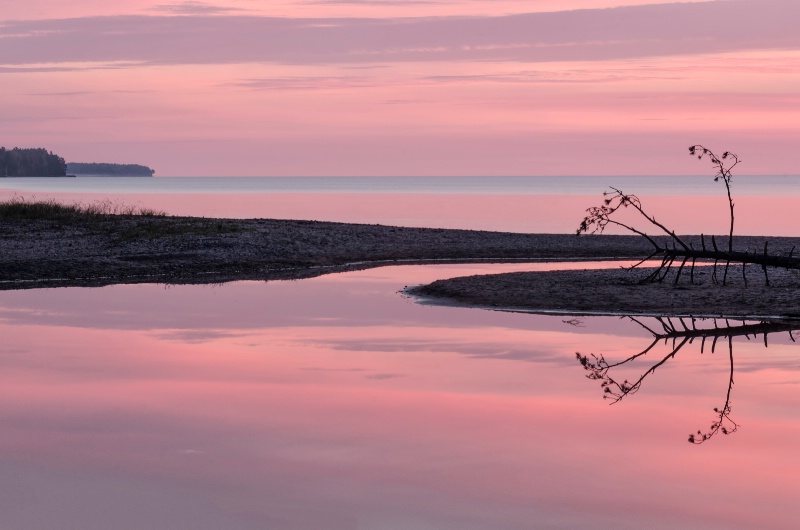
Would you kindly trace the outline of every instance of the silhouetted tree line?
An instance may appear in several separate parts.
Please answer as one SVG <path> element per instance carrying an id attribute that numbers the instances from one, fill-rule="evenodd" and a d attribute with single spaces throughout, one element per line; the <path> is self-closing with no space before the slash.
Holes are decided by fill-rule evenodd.
<path id="1" fill-rule="evenodd" d="M 0 176 L 14 177 L 35 176 L 65 176 L 67 172 L 67 164 L 63 158 L 43 148 L 19 148 L 7 149 L 0 146 Z"/>
<path id="2" fill-rule="evenodd" d="M 97 175 L 132 176 L 152 176 L 156 171 L 146 166 L 135 164 L 96 163 L 81 163 L 71 162 L 67 164 L 67 169 L 70 174 Z"/>

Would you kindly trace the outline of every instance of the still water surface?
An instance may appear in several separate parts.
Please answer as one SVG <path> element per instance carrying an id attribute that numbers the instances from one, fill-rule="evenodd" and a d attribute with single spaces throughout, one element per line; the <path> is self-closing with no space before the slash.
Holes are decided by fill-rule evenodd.
<path id="1" fill-rule="evenodd" d="M 626 318 L 545 316 L 419 305 L 397 293 L 405 286 L 461 275 L 559 266 L 519 265 L 388 267 L 291 282 L 241 282 L 217 286 L 130 285 L 89 289 L 67 288 L 0 292 L 0 377 L 2 381 L 0 455 L 0 528 L 341 529 L 371 529 L 690 528 L 797 528 L 800 524 L 800 368 L 799 347 L 786 332 L 770 334 L 768 349 L 761 336 L 733 337 L 734 382 L 730 416 L 740 428 L 698 446 L 686 443 L 690 433 L 707 430 L 728 392 L 730 359 L 725 336 L 713 351 L 698 338 L 644 379 L 638 392 L 609 407 L 598 380 L 590 380 L 575 355 L 602 354 L 612 364 L 650 348 L 647 354 L 608 370 L 619 381 L 634 381 L 672 352 L 672 341 L 654 343 L 651 332 Z M 287 218 L 530 232 L 570 233 L 609 184 L 640 195 L 649 211 L 677 231 L 726 233 L 727 201 L 711 177 L 637 178 L 584 177 L 568 179 L 0 179 L 0 200 L 17 195 L 85 202 L 108 199 L 184 215 Z M 799 188 L 796 177 L 752 177 L 735 179 L 738 234 L 797 235 Z M 658 322 L 641 322 L 658 332 Z"/>
<path id="2" fill-rule="evenodd" d="M 459 275 L 549 267 L 554 265 L 451 265 L 390 267 L 288 282 L 241 282 L 217 286 L 142 285 L 0 292 L 1 435 L 0 440 L 0 528 L 340 529 L 729 528 L 796 528 L 800 522 L 800 392 L 800 349 L 786 333 L 771 335 L 766 349 L 762 338 L 733 338 L 735 375 L 731 416 L 741 427 L 697 446 L 687 443 L 688 433 L 707 428 L 725 399 L 730 374 L 728 348 L 688 344 L 644 381 L 640 391 L 609 407 L 598 381 L 588 380 L 575 352 L 603 354 L 607 360 L 622 360 L 649 347 L 653 335 L 631 320 L 611 317 L 570 318 L 419 305 L 397 293 L 405 286 Z M 671 351 L 671 343 L 658 343 L 648 354 L 619 368 L 635 379 Z"/>
<path id="3" fill-rule="evenodd" d="M 213 217 L 299 219 L 407 226 L 546 233 L 571 233 L 576 230 L 588 207 L 601 205 L 603 192 L 612 186 L 640 197 L 646 210 L 672 229 L 682 233 L 728 234 L 728 206 L 724 186 L 709 176 L 673 176 L 651 177 L 617 176 L 587 176 L 583 177 L 228 177 L 156 177 L 0 178 L 0 201 L 13 196 L 52 198 L 69 202 L 91 202 L 107 200 L 159 209 L 171 214 Z M 736 235 L 797 236 L 800 223 L 797 206 L 800 201 L 800 176 L 735 176 L 733 190 L 736 206 Z"/>

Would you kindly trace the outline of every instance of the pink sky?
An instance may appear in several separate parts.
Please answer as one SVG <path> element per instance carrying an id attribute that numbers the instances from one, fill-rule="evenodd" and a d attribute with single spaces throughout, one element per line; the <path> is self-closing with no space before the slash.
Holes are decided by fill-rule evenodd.
<path id="1" fill-rule="evenodd" d="M 797 0 L 747 0 L 680 2 L 641 0 L 483 0 L 465 1 L 323 0 L 180 2 L 165 0 L 4 0 L 0 25 L 0 146 L 47 147 L 69 160 L 145 163 L 164 175 L 466 175 L 699 174 L 708 170 L 685 155 L 687 145 L 698 143 L 740 154 L 743 174 L 796 174 L 800 165 L 800 35 L 794 26 L 800 15 Z"/>

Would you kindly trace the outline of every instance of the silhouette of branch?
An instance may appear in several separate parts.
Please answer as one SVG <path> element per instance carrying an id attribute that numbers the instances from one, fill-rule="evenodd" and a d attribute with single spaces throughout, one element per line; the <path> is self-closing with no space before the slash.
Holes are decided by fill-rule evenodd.
<path id="1" fill-rule="evenodd" d="M 638 393 L 644 381 L 688 344 L 700 339 L 700 353 L 704 352 L 707 340 L 711 340 L 711 353 L 715 351 L 718 339 L 727 337 L 730 369 L 725 404 L 720 408 L 713 408 L 716 415 L 707 432 L 699 431 L 689 436 L 689 441 L 696 444 L 704 443 L 719 432 L 727 435 L 737 431 L 739 425 L 730 417 L 731 409 L 731 398 L 734 379 L 733 337 L 744 336 L 748 338 L 763 335 L 764 345 L 768 346 L 768 337 L 770 333 L 788 332 L 790 337 L 794 341 L 792 332 L 800 328 L 800 321 L 786 320 L 759 321 L 752 324 L 744 321 L 740 324 L 732 323 L 728 320 L 686 318 L 654 317 L 656 326 L 649 326 L 637 318 L 627 317 L 648 332 L 653 338 L 650 344 L 642 350 L 620 361 L 610 362 L 601 354 L 592 353 L 586 356 L 576 351 L 577 360 L 586 371 L 588 379 L 600 381 L 604 399 L 609 399 L 613 405 L 628 395 Z M 611 373 L 614 369 L 647 355 L 662 341 L 671 345 L 668 353 L 648 368 L 636 379 L 632 381 L 626 379 L 619 381 Z M 703 322 L 711 321 L 713 327 L 698 327 L 698 321 Z"/>
<path id="2" fill-rule="evenodd" d="M 635 195 L 627 194 L 614 187 L 604 193 L 604 200 L 602 206 L 586 209 L 587 214 L 576 231 L 577 235 L 602 233 L 610 224 L 646 238 L 653 247 L 652 253 L 630 268 L 636 268 L 652 258 L 661 258 L 661 262 L 652 273 L 640 280 L 640 283 L 663 282 L 677 262 L 677 271 L 674 277 L 674 284 L 678 283 L 688 263 L 690 283 L 694 283 L 696 261 L 713 261 L 712 282 L 718 283 L 717 264 L 725 263 L 722 284 L 726 286 L 731 263 L 738 263 L 742 265 L 743 280 L 747 285 L 746 264 L 758 264 L 763 272 L 766 285 L 771 286 L 767 267 L 776 267 L 788 269 L 800 269 L 800 259 L 793 257 L 792 253 L 787 256 L 773 256 L 768 253 L 768 245 L 765 241 L 763 254 L 737 251 L 733 251 L 734 205 L 731 191 L 732 169 L 740 163 L 738 156 L 726 150 L 721 157 L 699 144 L 689 147 L 690 154 L 701 158 L 708 157 L 716 169 L 715 181 L 722 179 L 725 185 L 729 205 L 730 223 L 727 250 L 718 248 L 715 236 L 711 236 L 712 250 L 706 247 L 705 236 L 701 234 L 702 249 L 696 249 L 688 245 L 675 233 L 645 211 L 639 198 Z M 614 217 L 620 209 L 629 207 L 633 209 L 651 225 L 670 237 L 662 246 L 655 238 L 633 224 L 623 223 Z"/>
<path id="3" fill-rule="evenodd" d="M 733 249 L 732 246 L 734 226 L 734 203 L 732 199 L 731 189 L 732 169 L 740 163 L 738 156 L 726 150 L 721 157 L 716 156 L 712 151 L 699 144 L 697 144 L 689 147 L 690 155 L 695 156 L 700 159 L 707 155 L 716 169 L 717 173 L 714 179 L 716 182 L 721 178 L 725 185 L 729 204 L 730 216 L 730 224 L 728 244 L 730 253 Z M 724 160 L 732 160 L 726 168 Z"/>
<path id="4" fill-rule="evenodd" d="M 638 392 L 644 379 L 669 360 L 688 342 L 690 338 L 685 338 L 667 355 L 648 369 L 636 381 L 631 382 L 626 379 L 620 383 L 608 374 L 609 370 L 613 368 L 629 362 L 648 353 L 661 339 L 656 337 L 651 344 L 644 350 L 622 361 L 615 363 L 608 363 L 602 355 L 590 354 L 592 358 L 575 353 L 581 365 L 588 371 L 587 378 L 601 381 L 601 387 L 604 393 L 603 398 L 611 400 L 611 404 L 617 403 L 626 396 Z"/>
<path id="5" fill-rule="evenodd" d="M 685 249 L 690 249 L 687 245 L 671 231 L 649 214 L 643 210 L 640 199 L 636 196 L 627 194 L 616 188 L 610 186 L 611 192 L 604 192 L 604 197 L 603 205 L 599 207 L 593 207 L 586 210 L 588 214 L 583 220 L 577 230 L 577 234 L 586 233 L 602 233 L 608 224 L 613 224 L 644 237 L 655 247 L 657 251 L 661 251 L 662 247 L 646 233 L 633 227 L 614 220 L 610 217 L 621 208 L 631 207 L 652 224 L 664 232 Z"/>
<path id="6" fill-rule="evenodd" d="M 734 382 L 733 376 L 734 370 L 732 336 L 728 336 L 730 371 L 728 386 L 725 403 L 722 408 L 714 408 L 714 412 L 719 416 L 712 423 L 708 431 L 704 433 L 698 429 L 697 434 L 690 434 L 688 440 L 690 443 L 701 444 L 708 440 L 714 435 L 721 431 L 725 435 L 731 434 L 738 430 L 739 425 L 730 418 L 731 406 L 731 394 Z M 766 347 L 766 342 L 767 332 L 764 336 Z"/>

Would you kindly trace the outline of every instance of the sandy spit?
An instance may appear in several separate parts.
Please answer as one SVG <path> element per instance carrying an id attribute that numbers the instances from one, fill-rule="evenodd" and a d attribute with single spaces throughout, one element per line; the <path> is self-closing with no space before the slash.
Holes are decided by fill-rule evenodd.
<path id="1" fill-rule="evenodd" d="M 311 277 L 332 272 L 391 264 L 454 261 L 471 262 L 596 260 L 601 259 L 635 259 L 648 255 L 650 245 L 638 236 L 578 236 L 566 234 L 527 234 L 265 219 L 246 220 L 175 217 L 104 216 L 90 219 L 0 220 L 0 290 L 65 286 L 96 286 L 124 283 L 219 283 L 244 279 L 267 280 Z M 741 270 L 731 271 L 728 287 L 711 283 L 710 271 L 697 271 L 693 286 L 685 275 L 677 285 L 669 279 L 661 284 L 638 285 L 637 280 L 645 274 L 643 270 L 593 270 L 510 274 L 451 279 L 409 289 L 409 294 L 441 303 L 533 311 L 572 313 L 650 313 L 712 315 L 800 315 L 800 276 L 770 270 L 771 287 L 766 287 L 761 270 L 748 266 L 748 286 L 741 281 Z M 796 245 L 800 248 L 800 238 L 769 238 L 771 253 L 787 253 Z M 735 238 L 735 246 L 745 251 L 763 248 L 764 237 Z"/>
<path id="2" fill-rule="evenodd" d="M 93 219 L 45 220 L 0 220 L 0 289 L 80 285 L 103 285 L 121 283 L 216 283 L 245 279 L 300 278 L 344 270 L 404 262 L 408 263 L 449 260 L 474 261 L 591 259 L 638 256 L 648 248 L 636 237 L 581 238 L 571 235 L 522 234 L 303 221 L 257 219 L 247 220 L 165 217 L 105 216 Z"/>
<path id="3" fill-rule="evenodd" d="M 800 272 L 769 270 L 769 287 L 760 268 L 749 266 L 745 271 L 748 281 L 745 286 L 741 267 L 731 267 L 726 285 L 720 283 L 724 266 L 719 266 L 716 284 L 712 279 L 712 267 L 697 267 L 693 280 L 684 272 L 676 284 L 673 273 L 661 283 L 639 283 L 652 269 L 618 269 L 512 273 L 453 278 L 407 289 L 406 294 L 421 298 L 425 303 L 479 307 L 491 309 L 572 315 L 610 314 L 615 315 L 654 315 L 764 319 L 800 318 Z"/>

